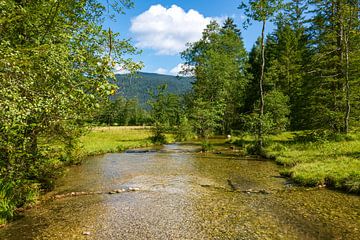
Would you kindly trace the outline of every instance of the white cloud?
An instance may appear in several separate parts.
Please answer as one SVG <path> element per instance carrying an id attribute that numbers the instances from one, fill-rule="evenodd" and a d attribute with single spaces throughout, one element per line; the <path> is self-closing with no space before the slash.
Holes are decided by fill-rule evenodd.
<path id="1" fill-rule="evenodd" d="M 192 42 L 199 40 L 201 37 L 203 29 L 209 24 L 211 20 L 216 20 L 223 19 L 223 17 L 219 18 L 215 18 L 205 17 L 195 10 L 190 9 L 187 13 L 180 7 L 173 5 L 167 9 L 160 4 L 152 6 L 146 11 L 132 19 L 131 31 L 135 34 L 136 46 L 140 48 L 147 48 L 155 50 L 160 55 L 175 55 L 182 51 L 186 48 L 185 43 Z"/>
<path id="2" fill-rule="evenodd" d="M 155 73 L 160 74 L 166 74 L 168 72 L 167 69 L 161 68 L 162 67 L 158 68 L 155 72 Z"/>
<path id="3" fill-rule="evenodd" d="M 183 76 L 184 76 L 184 74 L 179 73 L 185 69 L 183 68 L 188 69 L 193 69 L 187 65 L 186 65 L 182 63 L 180 63 L 169 71 L 170 74 L 173 75 L 178 76 L 176 75 Z M 188 71 L 185 75 L 187 76 L 191 76 L 191 73 L 189 72 Z"/>
<path id="4" fill-rule="evenodd" d="M 182 71 L 183 64 L 181 63 L 179 64 L 170 70 L 170 74 L 173 75 L 179 75 L 179 72 Z"/>
<path id="5" fill-rule="evenodd" d="M 121 66 L 119 65 L 117 63 L 113 69 L 114 74 L 127 74 L 130 72 L 123 67 L 125 66 Z"/>

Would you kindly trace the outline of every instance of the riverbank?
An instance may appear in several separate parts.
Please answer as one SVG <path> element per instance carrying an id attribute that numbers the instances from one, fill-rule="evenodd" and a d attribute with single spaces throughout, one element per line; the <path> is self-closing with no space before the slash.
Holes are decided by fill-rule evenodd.
<path id="1" fill-rule="evenodd" d="M 269 136 L 267 147 L 265 147 L 267 157 L 274 158 L 276 162 L 285 168 L 280 172 L 284 176 L 290 177 L 294 182 L 300 185 L 312 187 L 318 186 L 331 188 L 353 193 L 360 193 L 360 134 L 356 133 L 349 134 L 348 136 L 338 135 L 327 139 L 312 132 L 288 132 L 277 135 Z"/>

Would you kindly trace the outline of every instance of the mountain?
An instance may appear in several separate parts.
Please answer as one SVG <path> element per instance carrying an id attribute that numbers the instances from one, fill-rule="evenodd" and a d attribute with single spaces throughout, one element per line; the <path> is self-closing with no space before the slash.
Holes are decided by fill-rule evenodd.
<path id="1" fill-rule="evenodd" d="M 180 95 L 185 93 L 191 90 L 193 78 L 189 77 L 179 77 L 170 75 L 166 75 L 151 73 L 138 72 L 135 76 L 128 74 L 117 74 L 116 77 L 117 81 L 116 83 L 119 87 L 119 91 L 118 95 L 121 95 L 128 99 L 137 98 L 142 106 L 145 106 L 150 97 L 149 92 L 155 91 L 157 87 L 164 84 L 167 84 L 168 88 L 167 87 L 168 92 L 173 94 Z"/>

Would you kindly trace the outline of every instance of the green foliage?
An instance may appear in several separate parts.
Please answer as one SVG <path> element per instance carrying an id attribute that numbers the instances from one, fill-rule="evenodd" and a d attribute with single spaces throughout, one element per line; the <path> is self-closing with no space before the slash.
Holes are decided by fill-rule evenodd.
<path id="1" fill-rule="evenodd" d="M 215 130 L 222 133 L 229 132 L 238 122 L 237 115 L 242 107 L 245 87 L 247 83 L 246 62 L 247 56 L 241 36 L 240 31 L 234 23 L 229 17 L 221 28 L 216 22 L 211 22 L 203 32 L 202 37 L 199 41 L 189 44 L 187 49 L 182 53 L 182 57 L 185 61 L 186 68 L 184 72 L 194 76 L 196 80 L 193 84 L 193 91 L 189 106 L 191 114 L 197 116 L 192 118 L 195 125 L 195 129 L 201 137 L 206 137 Z M 203 110 L 198 108 L 204 108 Z"/>
<path id="2" fill-rule="evenodd" d="M 137 99 L 127 99 L 121 96 L 116 96 L 116 99 L 111 99 L 102 104 L 99 109 L 99 113 L 95 116 L 94 120 L 96 123 L 109 125 L 132 126 L 146 125 L 150 123 L 150 117 L 148 112 L 141 107 Z"/>
<path id="3" fill-rule="evenodd" d="M 0 224 L 1 224 L 5 223 L 6 219 L 10 219 L 13 217 L 13 213 L 16 206 L 13 200 L 14 195 L 13 190 L 13 184 L 0 180 Z"/>
<path id="4" fill-rule="evenodd" d="M 304 123 L 311 129 L 316 129 L 320 128 L 338 132 L 348 132 L 350 117 L 353 112 L 357 112 L 358 98 L 359 84 L 359 52 L 360 48 L 359 25 L 359 6 L 357 1 L 310 1 L 314 8 L 312 14 L 310 32 L 312 36 L 312 40 L 309 45 L 312 54 L 310 59 L 309 74 L 305 80 L 304 85 L 304 91 L 306 107 L 303 112 L 305 119 Z M 350 112 L 351 107 L 356 111 Z"/>
<path id="5" fill-rule="evenodd" d="M 137 71 L 142 64 L 136 64 L 125 57 L 138 52 L 128 41 L 119 39 L 118 34 L 103 28 L 103 15 L 105 11 L 120 13 L 125 8 L 131 6 L 131 1 L 109 1 L 111 9 L 107 9 L 97 0 L 78 1 L 74 0 L 58 1 L 53 0 L 25 1 L 6 0 L 1 2 L 0 12 L 0 173 L 2 178 L 13 190 L 13 198 L 6 197 L 6 206 L 14 205 L 20 207 L 36 197 L 40 187 L 51 188 L 54 180 L 64 162 L 76 162 L 78 145 L 77 138 L 82 134 L 80 130 L 85 120 L 89 119 L 102 101 L 115 92 L 116 86 L 110 83 L 108 79 L 114 79 L 113 68 L 117 64 L 132 71 Z M 14 209 L 6 207 L 9 211 Z"/>
<path id="6" fill-rule="evenodd" d="M 333 131 L 320 129 L 318 130 L 314 130 L 302 132 L 295 135 L 294 140 L 294 141 L 299 142 L 318 142 L 333 141 L 337 142 L 354 140 L 352 136 L 339 133 L 334 133 Z"/>
<path id="7" fill-rule="evenodd" d="M 201 151 L 204 152 L 208 152 L 213 150 L 214 148 L 212 144 L 208 141 L 202 141 L 201 144 Z"/>
<path id="8" fill-rule="evenodd" d="M 165 132 L 174 131 L 179 122 L 180 114 L 180 101 L 179 97 L 173 94 L 166 93 L 167 87 L 166 85 L 162 85 L 157 88 L 157 92 L 151 93 L 152 98 L 149 104 L 151 107 L 152 129 L 153 133 L 152 140 L 155 143 L 159 143 L 161 144 L 166 142 Z"/>
<path id="9" fill-rule="evenodd" d="M 282 131 L 286 130 L 287 126 L 288 126 L 289 122 L 288 116 L 290 115 L 290 111 L 288 102 L 290 98 L 282 93 L 282 92 L 274 90 L 272 91 L 267 93 L 264 98 L 266 103 L 264 110 L 266 117 L 264 118 L 269 120 L 267 121 L 271 121 L 271 125 L 273 125 L 268 130 L 269 132 L 278 131 Z"/>
<path id="10" fill-rule="evenodd" d="M 249 25 L 251 20 L 260 21 L 260 22 L 265 21 L 272 17 L 281 7 L 282 9 L 282 1 L 280 0 L 262 0 L 254 1 L 256 0 L 251 0 L 246 3 L 242 2 L 239 8 L 244 10 L 244 14 L 248 17 L 244 24 L 245 27 Z"/>
<path id="11" fill-rule="evenodd" d="M 194 138 L 193 128 L 190 122 L 186 116 L 180 116 L 179 123 L 175 131 L 175 140 L 178 141 L 185 141 Z"/>
<path id="12" fill-rule="evenodd" d="M 223 105 L 219 102 L 212 103 L 208 101 L 206 101 L 201 98 L 193 100 L 193 105 L 191 110 L 191 114 L 190 114 L 193 127 L 198 136 L 202 137 L 207 143 L 207 139 L 214 133 L 215 129 L 221 126 L 221 121 L 223 114 Z"/>

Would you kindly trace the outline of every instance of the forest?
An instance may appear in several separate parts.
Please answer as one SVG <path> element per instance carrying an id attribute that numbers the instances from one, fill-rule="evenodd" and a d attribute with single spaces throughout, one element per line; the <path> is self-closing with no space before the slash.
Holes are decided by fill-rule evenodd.
<path id="1" fill-rule="evenodd" d="M 222 23 L 212 21 L 202 33 L 202 38 L 195 42 L 188 43 L 186 50 L 180 53 L 184 63 L 181 75 L 194 79 L 190 90 L 179 94 L 169 93 L 166 83 L 149 92 L 148 107 L 144 107 L 137 99 L 128 99 L 115 94 L 125 89 L 118 89 L 114 68 L 117 64 L 135 74 L 141 69 L 142 63 L 134 62 L 130 56 L 140 53 L 129 40 L 121 39 L 117 33 L 103 27 L 103 17 L 107 14 L 120 14 L 134 5 L 131 0 L 111 1 L 108 5 L 96 0 L 36 0 L 4 0 L 0 4 L 0 224 L 13 217 L 15 209 L 36 201 L 40 193 L 51 190 L 57 177 L 61 175 L 64 166 L 79 163 L 86 153 L 82 150 L 80 137 L 89 132 L 90 127 L 98 124 L 117 125 L 152 125 L 152 143 L 166 143 L 167 134 L 173 134 L 176 141 L 185 141 L 196 138 L 200 141 L 204 151 L 211 151 L 210 137 L 217 135 L 234 135 L 230 143 L 244 149 L 245 154 L 273 158 L 279 163 L 288 167 L 281 174 L 294 178 L 298 183 L 312 186 L 323 185 L 359 194 L 360 188 L 360 93 L 360 23 L 359 0 L 294 0 L 290 1 L 270 0 L 239 2 L 239 9 L 245 13 L 248 21 L 244 22 L 244 26 L 237 26 L 232 18 L 228 18 Z M 249 53 L 245 50 L 241 27 L 245 28 L 256 21 L 263 25 L 259 37 Z M 318 161 L 312 156 L 321 151 L 327 152 L 325 161 Z M 265 36 L 265 31 L 270 21 L 276 28 Z"/>

